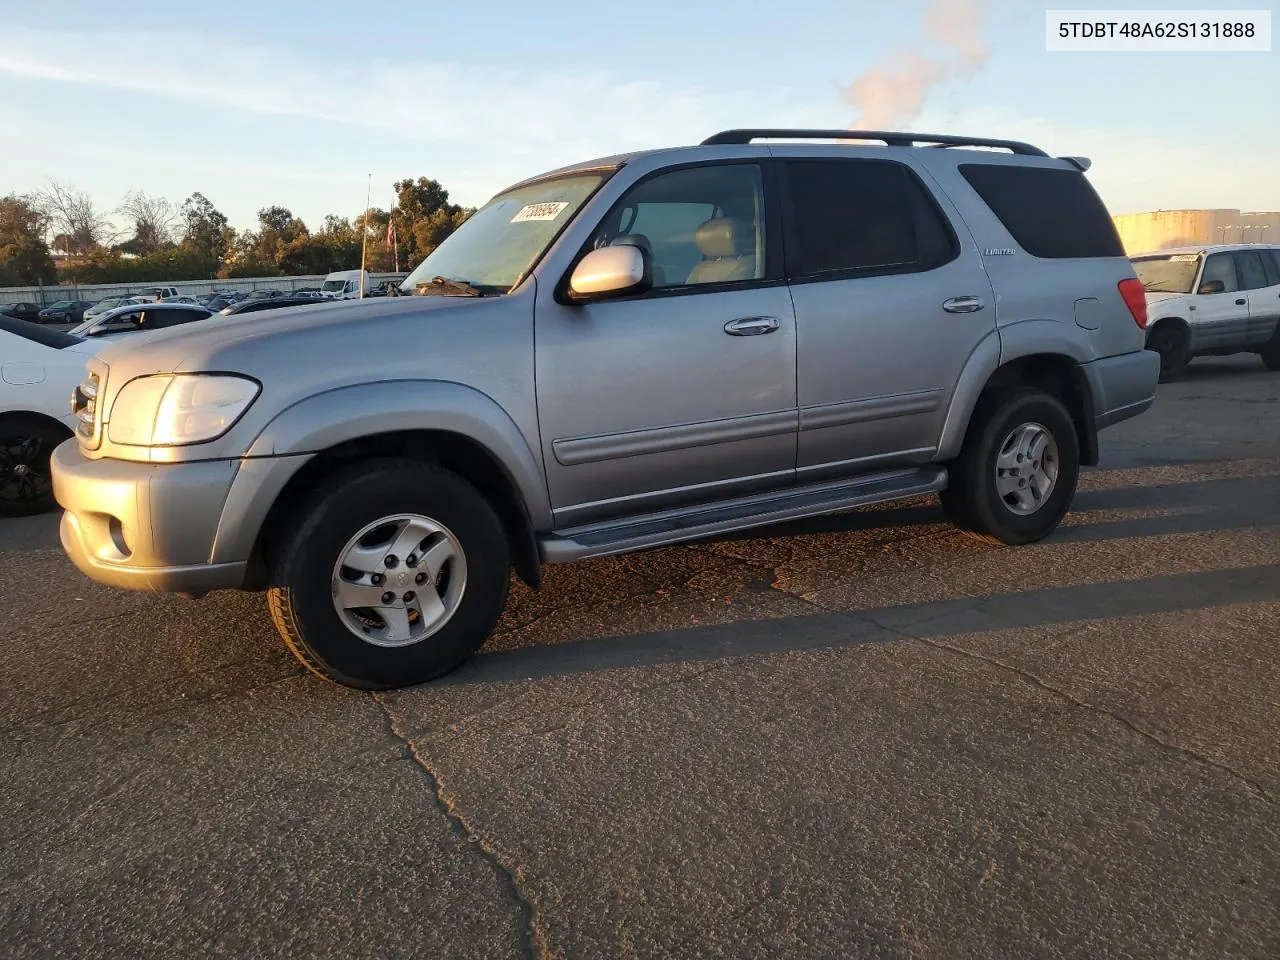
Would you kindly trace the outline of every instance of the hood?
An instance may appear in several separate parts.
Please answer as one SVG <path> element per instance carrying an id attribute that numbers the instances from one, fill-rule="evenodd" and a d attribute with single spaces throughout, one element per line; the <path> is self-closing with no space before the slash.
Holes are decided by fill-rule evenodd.
<path id="1" fill-rule="evenodd" d="M 438 336 L 439 318 L 466 315 L 466 324 L 480 322 L 488 312 L 507 310 L 515 296 L 485 298 L 427 297 L 380 298 L 349 301 L 327 301 L 231 316 L 216 314 L 202 321 L 133 336 L 107 346 L 99 355 L 108 366 L 136 376 L 148 373 L 216 371 L 241 373 L 263 380 L 298 369 L 327 370 L 338 380 L 344 368 L 374 368 L 377 374 L 367 379 L 391 379 L 399 369 L 413 369 Z"/>

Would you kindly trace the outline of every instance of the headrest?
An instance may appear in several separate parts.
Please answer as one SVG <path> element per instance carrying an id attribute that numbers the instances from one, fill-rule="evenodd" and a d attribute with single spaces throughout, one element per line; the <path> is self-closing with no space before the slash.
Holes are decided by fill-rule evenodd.
<path id="1" fill-rule="evenodd" d="M 707 221 L 697 228 L 695 236 L 697 245 L 702 255 L 707 258 L 715 258 L 734 257 L 742 255 L 742 242 L 745 229 L 742 223 L 726 217 L 719 217 Z"/>

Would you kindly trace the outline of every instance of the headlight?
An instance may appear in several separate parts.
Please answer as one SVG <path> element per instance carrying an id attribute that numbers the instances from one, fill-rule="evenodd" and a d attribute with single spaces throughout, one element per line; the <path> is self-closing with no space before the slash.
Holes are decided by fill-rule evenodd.
<path id="1" fill-rule="evenodd" d="M 108 435 L 112 443 L 142 446 L 165 446 L 189 444 L 213 440 L 225 433 L 248 408 L 260 391 L 259 383 L 246 378 L 232 375 L 192 374 L 142 376 L 127 383 L 116 396 L 109 413 Z"/>

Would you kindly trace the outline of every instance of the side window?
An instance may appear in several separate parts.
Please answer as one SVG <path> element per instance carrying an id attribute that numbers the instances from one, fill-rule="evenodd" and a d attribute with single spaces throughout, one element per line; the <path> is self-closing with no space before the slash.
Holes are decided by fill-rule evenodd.
<path id="1" fill-rule="evenodd" d="M 1245 290 L 1259 289 L 1269 285 L 1266 270 L 1258 251 L 1242 251 L 1235 254 L 1237 268 L 1240 280 L 1240 289 Z"/>
<path id="2" fill-rule="evenodd" d="M 1273 248 L 1269 249 L 1260 250 L 1259 253 L 1262 257 L 1264 267 L 1267 273 L 1268 286 L 1276 285 L 1280 285 L 1280 248 Z"/>
<path id="3" fill-rule="evenodd" d="M 1239 291 L 1239 287 L 1236 277 L 1236 270 L 1232 255 L 1228 253 L 1219 253 L 1208 256 L 1200 283 L 1200 290 L 1204 290 L 1205 285 L 1216 281 L 1223 284 L 1222 292 L 1226 293 Z"/>
<path id="4" fill-rule="evenodd" d="M 659 174 L 638 184 L 615 206 L 597 231 L 591 246 L 631 244 L 646 250 L 652 262 L 654 289 L 754 280 L 765 277 L 765 206 L 761 172 L 758 164 L 726 164 L 687 168 Z"/>
<path id="5" fill-rule="evenodd" d="M 93 332 L 98 333 L 103 333 L 125 331 L 137 329 L 141 324 L 141 319 L 143 315 L 141 311 L 129 311 L 113 318 L 95 328 Z"/>
<path id="6" fill-rule="evenodd" d="M 786 258 L 791 279 L 830 278 L 834 275 L 871 275 L 927 271 L 954 259 L 959 250 L 955 236 L 923 184 L 908 167 L 893 160 L 793 159 L 782 163 L 782 176 L 786 194 Z"/>

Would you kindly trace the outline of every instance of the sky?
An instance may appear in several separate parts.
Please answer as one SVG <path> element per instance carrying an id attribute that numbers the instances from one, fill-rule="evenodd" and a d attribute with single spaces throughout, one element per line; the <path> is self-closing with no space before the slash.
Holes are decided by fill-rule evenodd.
<path id="1" fill-rule="evenodd" d="M 200 190 L 240 229 L 254 225 L 258 208 L 283 204 L 314 227 L 329 213 L 352 217 L 363 211 L 370 174 L 373 206 L 391 207 L 393 180 L 426 175 L 441 181 L 456 202 L 476 206 L 513 181 L 567 163 L 629 150 L 698 142 L 714 131 L 738 126 L 848 127 L 859 115 L 846 93 L 855 80 L 904 52 L 939 58 L 954 52 L 930 37 L 924 16 L 931 1 L 725 0 L 546 0 L 538 4 L 508 0 L 362 0 L 224 0 L 217 4 L 143 0 L 0 0 L 0 194 L 30 192 L 53 178 L 87 191 L 108 211 L 134 189 L 180 201 Z M 1055 155 L 1084 155 L 1094 160 L 1090 178 L 1113 213 L 1203 206 L 1280 211 L 1280 126 L 1273 103 L 1280 86 L 1280 53 L 1046 53 L 1043 4 L 1019 0 L 943 0 L 983 8 L 962 66 L 941 71 L 908 129 L 1029 140 Z M 1275 8 L 1275 0 L 1227 3 L 1196 0 L 1195 8 Z M 1166 3 L 1125 0 L 1124 8 L 1165 8 Z M 1053 9 L 1102 5 L 1055 0 Z"/>

